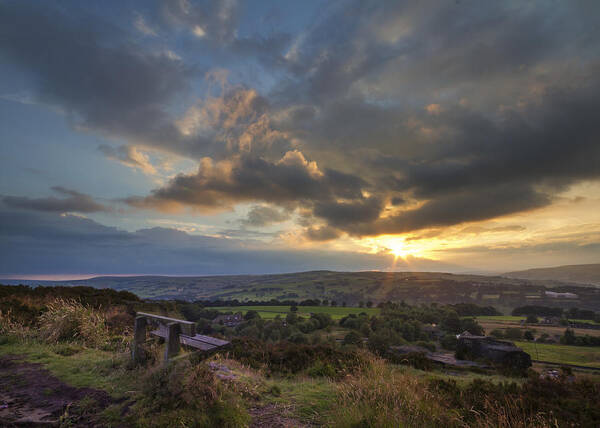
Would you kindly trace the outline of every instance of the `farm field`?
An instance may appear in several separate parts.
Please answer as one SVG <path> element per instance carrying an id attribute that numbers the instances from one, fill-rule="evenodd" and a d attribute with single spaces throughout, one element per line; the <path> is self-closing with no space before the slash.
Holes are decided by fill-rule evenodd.
<path id="1" fill-rule="evenodd" d="M 326 313 L 331 315 L 332 319 L 338 320 L 349 314 L 359 314 L 363 312 L 367 313 L 369 315 L 378 315 L 380 310 L 376 308 L 339 307 L 319 306 L 298 306 L 297 315 L 308 317 L 312 313 Z M 244 314 L 249 310 L 256 310 L 263 319 L 272 319 L 279 315 L 279 316 L 284 317 L 290 312 L 290 306 L 236 306 L 234 307 L 222 307 L 210 308 L 225 312 L 231 312 L 235 313 L 240 311 Z"/>
<path id="2" fill-rule="evenodd" d="M 479 321 L 484 322 L 489 321 L 493 321 L 501 323 L 518 323 L 527 318 L 524 316 L 509 316 L 502 315 L 498 316 L 478 316 L 476 317 Z M 575 322 L 585 323 L 592 324 L 599 324 L 594 321 L 590 320 L 570 319 L 570 321 Z M 541 318 L 543 317 L 538 317 Z"/>
<path id="3" fill-rule="evenodd" d="M 567 364 L 581 365 L 600 368 L 600 348 L 596 347 L 591 347 L 573 346 L 554 344 L 542 344 L 530 342 L 526 342 L 516 341 L 515 344 L 531 355 L 532 359 Z"/>

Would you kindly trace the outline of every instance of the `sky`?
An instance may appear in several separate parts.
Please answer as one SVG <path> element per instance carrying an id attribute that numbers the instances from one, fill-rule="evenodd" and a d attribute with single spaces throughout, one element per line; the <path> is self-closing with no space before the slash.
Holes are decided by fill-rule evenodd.
<path id="1" fill-rule="evenodd" d="M 111 274 L 189 275 L 287 272 L 317 269 L 346 270 L 417 270 L 496 273 L 542 266 L 600 262 L 600 1 L 550 1 L 250 1 L 222 0 L 104 1 L 100 2 L 0 0 L 0 276 L 53 278 Z"/>

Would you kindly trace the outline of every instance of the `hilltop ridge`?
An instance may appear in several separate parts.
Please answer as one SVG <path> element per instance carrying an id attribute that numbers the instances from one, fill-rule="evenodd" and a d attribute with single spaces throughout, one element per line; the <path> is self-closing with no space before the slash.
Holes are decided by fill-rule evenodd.
<path id="1" fill-rule="evenodd" d="M 590 284 L 600 286 L 600 263 L 595 264 L 590 264 L 570 265 L 542 268 L 538 268 L 509 272 L 502 275 L 507 277 L 534 280 L 551 280 L 583 284 Z"/>

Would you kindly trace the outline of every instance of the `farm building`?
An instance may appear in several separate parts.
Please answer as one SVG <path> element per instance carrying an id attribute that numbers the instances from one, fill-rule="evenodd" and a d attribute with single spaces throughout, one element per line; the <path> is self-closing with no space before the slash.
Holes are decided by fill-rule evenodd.
<path id="1" fill-rule="evenodd" d="M 472 335 L 466 331 L 456 337 L 458 340 L 456 354 L 457 358 L 464 359 L 478 360 L 479 359 L 488 360 L 494 363 L 503 365 L 503 366 L 516 369 L 525 369 L 531 366 L 531 356 L 511 342 L 497 340 L 491 337 Z"/>
<path id="2" fill-rule="evenodd" d="M 223 325 L 229 327 L 233 327 L 239 324 L 244 321 L 241 313 L 234 314 L 228 314 L 220 315 L 213 319 L 213 324 L 218 324 Z"/>

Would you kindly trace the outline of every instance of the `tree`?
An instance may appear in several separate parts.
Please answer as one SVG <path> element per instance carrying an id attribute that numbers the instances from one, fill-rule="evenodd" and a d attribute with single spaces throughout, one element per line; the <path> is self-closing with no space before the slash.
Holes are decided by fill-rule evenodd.
<path id="1" fill-rule="evenodd" d="M 524 339 L 528 341 L 533 341 L 535 339 L 532 331 L 528 330 L 524 333 Z"/>
<path id="2" fill-rule="evenodd" d="M 447 314 L 442 320 L 441 329 L 447 332 L 457 334 L 461 333 L 461 321 L 457 313 L 452 311 L 447 313 Z"/>
<path id="3" fill-rule="evenodd" d="M 298 316 L 295 312 L 291 312 L 286 315 L 286 322 L 291 325 L 296 324 L 298 320 Z"/>
<path id="4" fill-rule="evenodd" d="M 247 320 L 251 320 L 257 318 L 261 318 L 258 312 L 254 310 L 248 310 L 244 316 L 244 319 Z"/>
<path id="5" fill-rule="evenodd" d="M 455 335 L 453 334 L 446 334 L 441 338 L 440 343 L 443 348 L 449 350 L 456 350 L 457 339 Z"/>
<path id="6" fill-rule="evenodd" d="M 337 302 L 334 300 L 331 301 L 331 306 L 333 306 L 333 307 L 337 306 Z"/>
<path id="7" fill-rule="evenodd" d="M 526 319 L 526 323 L 530 324 L 532 323 L 534 324 L 539 322 L 539 320 L 537 316 L 533 314 L 529 314 Z"/>
<path id="8" fill-rule="evenodd" d="M 297 312 L 298 310 L 298 308 L 296 304 L 295 304 L 291 306 L 290 309 L 291 312 Z"/>
<path id="9" fill-rule="evenodd" d="M 359 307 L 362 308 L 364 307 L 364 302 L 363 301 L 359 301 Z"/>
<path id="10" fill-rule="evenodd" d="M 560 341 L 562 344 L 571 345 L 575 344 L 576 340 L 576 336 L 573 330 L 569 328 L 567 328 L 564 333 L 562 337 L 561 336 Z"/>
<path id="11" fill-rule="evenodd" d="M 373 306 L 373 302 L 371 301 L 367 301 L 366 304 L 367 307 L 370 308 Z"/>
<path id="12" fill-rule="evenodd" d="M 484 330 L 480 324 L 473 318 L 467 318 L 462 320 L 461 320 L 460 324 L 461 326 L 461 330 L 463 331 L 467 331 L 472 334 L 475 335 L 484 335 Z"/>

